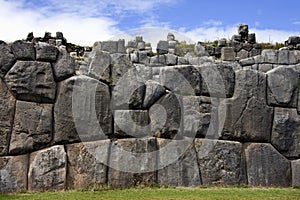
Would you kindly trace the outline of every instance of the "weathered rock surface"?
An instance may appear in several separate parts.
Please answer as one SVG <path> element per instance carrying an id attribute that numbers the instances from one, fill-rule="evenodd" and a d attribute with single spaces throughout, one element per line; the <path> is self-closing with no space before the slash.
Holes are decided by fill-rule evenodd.
<path id="1" fill-rule="evenodd" d="M 193 144 L 193 139 L 187 140 L 172 140 L 158 139 L 158 146 L 159 152 L 158 159 L 159 157 L 158 164 L 158 184 L 162 186 L 181 186 L 185 187 L 196 186 L 201 184 L 199 169 L 197 161 L 197 157 L 194 145 Z M 175 144 L 169 144 L 173 142 Z"/>
<path id="2" fill-rule="evenodd" d="M 292 161 L 291 160 L 292 176 L 292 186 L 300 186 L 300 175 L 299 177 L 300 171 L 300 159 Z"/>
<path id="3" fill-rule="evenodd" d="M 278 51 L 276 50 L 263 50 L 261 55 L 264 57 L 264 61 L 267 63 L 273 64 L 277 64 L 278 60 Z"/>
<path id="4" fill-rule="evenodd" d="M 287 50 L 279 50 L 278 53 L 278 64 L 287 64 L 285 65 L 289 64 L 289 51 Z"/>
<path id="5" fill-rule="evenodd" d="M 226 97 L 228 98 L 233 96 L 234 89 L 235 85 L 235 73 L 231 65 L 230 64 L 216 63 L 207 63 L 209 64 L 204 64 L 197 68 L 200 72 L 202 79 L 202 89 L 201 94 L 207 96 L 224 98 Z"/>
<path id="6" fill-rule="evenodd" d="M 262 142 L 269 141 L 272 127 L 273 109 L 267 105 L 265 97 L 266 97 L 266 74 L 253 70 L 240 70 L 236 72 L 235 88 L 234 95 L 231 99 L 227 99 L 222 102 L 223 106 L 220 112 L 226 112 L 226 117 L 224 126 L 221 138 L 226 139 L 230 139 L 244 141 L 258 141 Z M 226 110 L 221 111 L 224 107 Z"/>
<path id="7" fill-rule="evenodd" d="M 144 108 L 148 108 L 154 104 L 157 100 L 163 96 L 166 92 L 165 88 L 157 82 L 152 80 L 148 80 L 145 84 L 146 85 L 145 98 L 144 96 L 143 106 Z"/>
<path id="8" fill-rule="evenodd" d="M 1 41 L 0 42 L 0 74 L 0 78 L 3 78 L 7 72 L 8 72 L 15 62 L 16 60 L 14 54 L 12 52 L 11 47 L 8 46 L 5 42 Z"/>
<path id="9" fill-rule="evenodd" d="M 64 80 L 74 75 L 75 73 L 75 64 L 74 60 L 67 51 L 64 47 L 59 47 L 58 50 L 57 62 L 53 63 L 53 67 L 54 77 L 57 82 L 63 81 Z"/>
<path id="10" fill-rule="evenodd" d="M 198 42 L 195 46 L 194 51 L 195 55 L 199 57 L 205 56 L 209 56 L 209 55 L 206 51 L 205 46 L 200 42 Z"/>
<path id="11" fill-rule="evenodd" d="M 203 184 L 209 184 L 232 185 L 242 184 L 246 182 L 245 170 L 245 164 L 243 156 L 242 147 L 241 143 L 237 142 L 229 141 L 214 140 L 204 139 L 196 139 L 195 144 L 201 176 Z"/>
<path id="12" fill-rule="evenodd" d="M 14 117 L 15 103 L 16 101 L 12 94 L 9 91 L 7 87 L 4 82 L 5 81 L 0 80 L 0 155 L 5 155 L 8 153 L 9 139 L 11 136 L 12 129 Z"/>
<path id="13" fill-rule="evenodd" d="M 271 144 L 257 143 L 252 143 L 245 149 L 245 153 L 247 164 L 247 170 L 248 184 L 255 186 L 277 186 L 286 187 L 291 186 L 291 168 L 290 161 L 284 157 L 274 149 Z"/>
<path id="14" fill-rule="evenodd" d="M 162 41 L 162 40 L 158 42 L 157 47 L 157 52 L 159 55 L 166 54 L 168 53 L 169 45 L 168 41 Z"/>
<path id="15" fill-rule="evenodd" d="M 46 44 L 48 43 L 43 43 L 39 42 L 36 46 L 36 60 L 40 61 L 51 62 L 55 62 L 57 58 L 58 52 L 58 48 L 52 45 Z"/>
<path id="16" fill-rule="evenodd" d="M 157 147 L 155 138 L 147 138 L 143 139 L 126 139 L 118 140 L 112 143 L 110 157 L 108 177 L 108 183 L 111 187 L 116 188 L 125 188 L 138 185 L 142 185 L 149 186 L 152 184 L 156 183 L 156 174 L 155 170 L 157 166 L 156 162 L 157 158 L 155 151 L 157 151 Z"/>
<path id="17" fill-rule="evenodd" d="M 295 108 L 297 107 L 298 85 L 299 74 L 298 76 L 298 74 L 292 67 L 280 66 L 276 68 L 270 71 L 269 70 L 267 74 L 268 80 L 267 78 L 268 88 L 268 97 L 267 95 L 269 105 L 278 106 L 290 107 Z"/>
<path id="18" fill-rule="evenodd" d="M 49 63 L 33 61 L 18 61 L 10 70 L 6 75 L 5 78 L 7 85 L 11 91 L 18 100 L 28 101 L 42 103 L 50 103 L 54 102 L 55 98 L 56 90 L 56 83 L 55 83 L 52 71 L 51 64 Z"/>
<path id="19" fill-rule="evenodd" d="M 67 168 L 68 173 L 67 180 L 67 189 L 89 189 L 96 185 L 105 185 L 107 182 L 107 168 L 109 152 L 110 144 L 111 142 L 108 140 L 104 140 L 100 141 L 92 142 L 87 142 L 75 144 L 66 145 L 66 149 L 68 157 L 68 170 Z"/>
<path id="20" fill-rule="evenodd" d="M 160 80 L 160 84 L 177 94 L 184 95 L 191 95 L 195 96 L 200 94 L 201 90 L 201 78 L 199 72 L 194 66 L 188 65 L 184 65 L 180 66 L 176 66 L 164 67 L 160 69 L 160 73 L 159 76 Z M 174 77 L 176 77 L 176 81 L 174 81 Z"/>
<path id="21" fill-rule="evenodd" d="M 27 181 L 28 161 L 28 155 L 20 155 L 22 156 L 0 157 L 0 192 L 3 193 L 7 193 L 16 192 L 20 190 L 26 190 L 27 188 Z"/>
<path id="22" fill-rule="evenodd" d="M 222 48 L 221 52 L 223 62 L 224 61 L 234 61 L 235 59 L 235 55 L 234 48 L 230 47 L 225 47 L 223 48 Z"/>
<path id="23" fill-rule="evenodd" d="M 91 58 L 91 62 L 89 66 L 89 76 L 96 78 L 98 80 L 102 80 L 108 82 L 110 81 L 110 76 L 111 58 L 110 53 L 108 52 L 103 51 L 99 50 L 96 49 L 94 53 L 91 53 L 95 55 L 93 57 L 89 57 Z"/>
<path id="24" fill-rule="evenodd" d="M 66 176 L 67 156 L 63 146 L 61 145 L 59 146 L 54 146 L 50 148 L 35 152 L 30 155 L 30 163 L 28 175 L 28 190 L 33 191 L 59 190 L 65 189 L 66 181 Z"/>
<path id="25" fill-rule="evenodd" d="M 15 114 L 14 125 L 10 142 L 9 152 L 12 154 L 21 154 L 29 152 L 40 149 L 50 144 L 52 137 L 52 126 L 53 118 L 52 114 L 53 104 L 41 104 L 33 103 L 29 102 L 17 101 L 16 106 L 16 110 Z"/>
<path id="26" fill-rule="evenodd" d="M 289 158 L 296 158 L 300 156 L 300 118 L 298 114 L 296 109 L 279 108 L 275 108 L 273 126 L 272 131 L 271 142 L 274 147 L 283 155 Z"/>
<path id="27" fill-rule="evenodd" d="M 107 135 L 111 134 L 112 130 L 111 123 L 110 96 L 108 86 L 96 80 L 86 76 L 81 75 L 72 77 L 60 83 L 57 102 L 55 103 L 54 110 L 55 125 L 54 127 L 55 131 L 54 142 L 59 144 L 64 143 L 69 143 L 81 141 L 90 141 L 98 139 L 102 139 Z"/>
<path id="28" fill-rule="evenodd" d="M 35 60 L 35 51 L 34 44 L 30 42 L 27 42 L 19 40 L 17 41 L 15 41 L 12 45 L 12 51 L 15 56 L 16 59 L 19 60 Z"/>

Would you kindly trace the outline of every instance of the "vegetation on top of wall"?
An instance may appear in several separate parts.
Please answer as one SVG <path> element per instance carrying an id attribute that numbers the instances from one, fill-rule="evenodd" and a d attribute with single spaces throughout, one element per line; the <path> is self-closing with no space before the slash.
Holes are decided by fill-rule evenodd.
<path id="1" fill-rule="evenodd" d="M 283 47 L 286 46 L 282 43 L 274 43 L 276 44 L 270 43 L 258 43 L 261 44 L 262 49 L 269 49 L 278 50 Z"/>
<path id="2" fill-rule="evenodd" d="M 184 56 L 189 52 L 193 53 L 194 52 L 195 44 L 188 44 L 184 41 L 179 42 L 176 46 L 176 55 L 180 56 Z"/>

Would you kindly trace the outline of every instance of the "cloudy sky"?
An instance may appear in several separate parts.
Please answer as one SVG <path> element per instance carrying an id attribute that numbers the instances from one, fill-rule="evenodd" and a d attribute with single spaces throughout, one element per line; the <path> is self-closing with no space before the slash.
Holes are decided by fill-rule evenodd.
<path id="1" fill-rule="evenodd" d="M 9 42 L 19 39 L 26 38 L 28 32 L 34 32 L 34 36 L 43 36 L 45 31 L 53 32 L 62 31 L 69 42 L 75 43 L 81 45 L 92 45 L 96 41 L 101 41 L 127 35 L 139 34 L 139 30 L 144 36 L 144 40 L 164 39 L 166 33 L 171 30 L 180 36 L 179 39 L 195 41 L 212 41 L 221 38 L 229 38 L 237 32 L 236 28 L 238 24 L 243 23 L 249 24 L 250 32 L 256 32 L 258 42 L 284 42 L 290 35 L 300 35 L 300 15 L 299 8 L 300 4 L 299 0 L 287 0 L 283 1 L 265 0 L 256 1 L 218 0 L 203 1 L 199 0 L 41 0 L 0 0 L 0 39 Z"/>

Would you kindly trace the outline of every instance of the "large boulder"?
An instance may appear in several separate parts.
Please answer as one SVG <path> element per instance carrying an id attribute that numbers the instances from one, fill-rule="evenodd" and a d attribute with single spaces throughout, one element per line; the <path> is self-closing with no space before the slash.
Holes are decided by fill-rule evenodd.
<path id="1" fill-rule="evenodd" d="M 57 58 L 58 54 L 58 50 L 56 46 L 50 45 L 51 44 L 39 42 L 36 46 L 36 60 L 40 61 L 51 62 L 55 62 Z"/>
<path id="2" fill-rule="evenodd" d="M 291 186 L 291 166 L 290 161 L 281 155 L 271 144 L 257 143 L 252 143 L 246 147 L 245 151 L 248 182 L 248 184 L 255 186 L 277 186 L 286 187 Z"/>
<path id="3" fill-rule="evenodd" d="M 50 148 L 35 152 L 30 155 L 30 163 L 28 175 L 28 191 L 35 191 L 58 190 L 65 190 L 67 167 L 67 156 L 63 146 L 61 145 L 59 146 L 54 146 Z"/>
<path id="4" fill-rule="evenodd" d="M 200 57 L 205 56 L 209 56 L 208 51 L 207 53 L 204 45 L 204 44 L 200 42 L 199 42 L 195 45 L 194 50 L 194 52 L 196 56 Z"/>
<path id="5" fill-rule="evenodd" d="M 74 75 L 75 73 L 75 62 L 74 60 L 67 51 L 65 47 L 62 46 L 58 48 L 58 53 L 57 60 L 54 64 L 53 62 L 53 67 L 54 77 L 57 82 L 59 82 L 68 78 Z"/>
<path id="6" fill-rule="evenodd" d="M 104 140 L 100 141 L 92 142 L 88 142 L 66 145 L 66 148 L 68 160 L 67 172 L 68 170 L 67 183 L 67 189 L 89 189 L 96 185 L 105 185 L 107 182 L 107 168 L 109 152 L 110 144 L 111 142 L 108 140 Z"/>
<path id="7" fill-rule="evenodd" d="M 268 91 L 267 89 L 268 95 L 267 94 L 268 103 L 269 105 L 276 106 L 280 106 L 296 108 L 297 107 L 298 87 L 298 81 L 299 77 L 298 73 L 293 69 L 295 68 L 284 66 L 280 66 L 272 70 L 268 71 L 267 75 Z"/>
<path id="8" fill-rule="evenodd" d="M 8 153 L 9 139 L 7 138 L 10 138 L 13 124 L 14 117 L 15 105 L 16 100 L 15 99 L 8 89 L 4 82 L 5 81 L 0 80 L 0 155 L 5 155 Z"/>
<path id="9" fill-rule="evenodd" d="M 148 80 L 145 84 L 146 85 L 145 98 L 144 96 L 143 106 L 144 108 L 148 108 L 154 104 L 157 100 L 163 96 L 166 92 L 165 88 L 157 82 L 152 80 Z"/>
<path id="10" fill-rule="evenodd" d="M 296 158 L 300 156 L 300 118 L 298 114 L 296 109 L 280 108 L 275 108 L 273 124 L 271 139 L 272 144 L 280 153 L 286 157 L 291 158 Z"/>
<path id="11" fill-rule="evenodd" d="M 20 155 L 22 156 L 1 157 L 0 158 L 0 192 L 3 193 L 9 193 L 27 189 L 27 181 L 28 161 L 28 155 Z"/>
<path id="12" fill-rule="evenodd" d="M 158 170 L 157 174 L 158 180 L 158 184 L 162 186 L 169 186 L 184 187 L 197 186 L 201 184 L 201 180 L 200 175 L 195 148 L 193 144 L 193 139 L 187 140 L 172 140 L 158 139 L 158 150 L 159 148 L 158 155 Z"/>
<path id="13" fill-rule="evenodd" d="M 202 184 L 225 185 L 236 185 L 245 183 L 246 179 L 244 158 L 243 157 L 242 144 L 238 142 L 228 141 L 215 140 L 203 139 L 196 139 L 195 144 L 201 176 Z"/>
<path id="14" fill-rule="evenodd" d="M 15 41 L 12 45 L 12 51 L 15 56 L 17 60 L 35 60 L 35 51 L 34 44 L 30 42 L 27 42 L 19 40 L 17 41 Z"/>
<path id="15" fill-rule="evenodd" d="M 143 139 L 126 139 L 118 140 L 112 143 L 109 161 L 108 183 L 110 187 L 117 188 L 125 188 L 140 185 L 149 186 L 156 183 L 156 175 L 157 162 L 156 164 L 157 157 L 156 155 L 157 147 L 155 138 L 145 138 Z"/>
<path id="16" fill-rule="evenodd" d="M 7 85 L 11 91 L 18 100 L 28 101 L 42 103 L 51 103 L 55 101 L 56 89 L 56 84 L 53 77 L 52 68 L 50 63 L 34 61 L 18 61 L 10 70 L 6 75 L 5 78 Z"/>
<path id="17" fill-rule="evenodd" d="M 300 159 L 296 160 L 291 161 L 292 175 L 292 186 L 300 186 L 300 175 L 299 177 L 300 171 Z"/>
<path id="18" fill-rule="evenodd" d="M 169 42 L 167 41 L 162 41 L 162 40 L 158 42 L 157 47 L 157 53 L 160 55 L 169 53 L 168 52 L 169 46 Z"/>
<path id="19" fill-rule="evenodd" d="M 255 141 L 264 142 L 269 141 L 272 127 L 273 109 L 267 105 L 266 100 L 266 74 L 253 70 L 240 70 L 236 72 L 235 89 L 233 97 L 229 99 L 224 100 L 221 105 L 220 112 L 226 113 L 225 121 L 221 137 L 223 139 L 246 141 Z"/>
<path id="20" fill-rule="evenodd" d="M 54 142 L 59 144 L 76 142 L 81 141 L 91 141 L 105 138 L 105 135 L 110 135 L 112 131 L 111 113 L 110 104 L 110 95 L 108 86 L 92 78 L 82 75 L 80 76 L 74 76 L 60 83 L 57 102 L 55 103 L 54 110 L 54 116 L 55 122 L 54 129 L 55 131 Z"/>
<path id="21" fill-rule="evenodd" d="M 111 61 L 111 57 L 109 52 L 102 51 L 97 49 L 96 49 L 91 52 L 91 55 L 93 56 L 90 57 L 91 61 L 89 67 L 89 76 L 96 78 L 98 80 L 100 80 L 108 82 L 110 81 L 110 74 Z"/>
<path id="22" fill-rule="evenodd" d="M 0 78 L 3 78 L 7 72 L 8 72 L 15 62 L 16 60 L 14 54 L 12 52 L 11 47 L 6 44 L 5 42 L 1 41 L 0 42 Z"/>
<path id="23" fill-rule="evenodd" d="M 267 50 L 262 50 L 262 54 L 261 55 L 263 56 L 264 60 L 264 62 L 271 64 L 277 64 L 278 62 L 278 51 L 276 50 L 265 49 Z"/>
<path id="24" fill-rule="evenodd" d="M 52 140 L 52 129 L 53 115 L 52 117 L 53 109 L 53 104 L 40 104 L 28 102 L 21 101 L 17 101 L 14 121 L 14 125 L 10 142 L 9 152 L 12 154 L 21 154 L 29 152 L 43 148 L 50 144 Z"/>

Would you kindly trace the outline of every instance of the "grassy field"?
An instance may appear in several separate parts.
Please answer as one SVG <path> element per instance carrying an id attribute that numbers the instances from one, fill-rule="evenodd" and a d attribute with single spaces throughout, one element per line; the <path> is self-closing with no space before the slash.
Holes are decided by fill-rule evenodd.
<path id="1" fill-rule="evenodd" d="M 26 192 L 27 193 L 5 194 L 1 194 L 0 199 L 7 200 L 15 199 L 22 200 L 89 200 L 96 199 L 102 200 L 117 199 L 128 200 L 126 199 L 135 200 L 141 199 L 144 200 L 153 200 L 162 199 L 166 200 L 189 199 L 215 199 L 213 200 L 222 199 L 228 199 L 232 200 L 249 199 L 257 200 L 258 199 L 262 200 L 267 199 L 276 199 L 280 200 L 291 199 L 300 199 L 300 189 L 286 188 L 218 188 L 211 187 L 213 188 L 162 188 L 152 189 L 148 188 L 138 189 L 111 190 L 89 191 L 77 191 L 55 192 L 32 193 Z"/>

